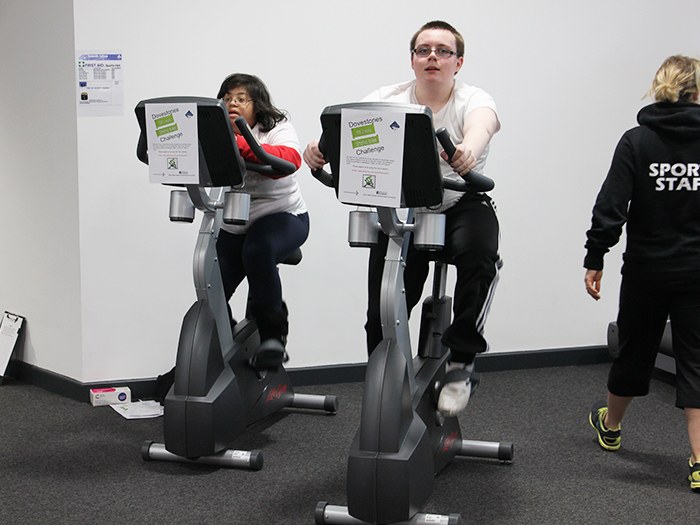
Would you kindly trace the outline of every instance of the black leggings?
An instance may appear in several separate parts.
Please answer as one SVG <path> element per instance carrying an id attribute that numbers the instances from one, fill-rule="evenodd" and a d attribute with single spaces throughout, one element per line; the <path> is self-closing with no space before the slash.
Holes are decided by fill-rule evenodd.
<path id="1" fill-rule="evenodd" d="M 297 215 L 286 213 L 277 213 L 261 217 L 251 224 L 245 234 L 234 234 L 221 230 L 216 246 L 225 294 L 228 301 L 244 278 L 247 278 L 249 287 L 249 308 L 259 311 L 283 312 L 281 283 L 277 266 L 305 242 L 309 232 L 309 218 L 308 213 Z"/>
<path id="2" fill-rule="evenodd" d="M 443 335 L 442 342 L 452 350 L 452 361 L 471 363 L 476 354 L 488 350 L 488 344 L 483 335 L 483 329 L 497 283 L 498 271 L 502 265 L 498 251 L 499 227 L 493 203 L 486 194 L 464 195 L 456 204 L 445 212 L 446 220 L 445 247 L 440 257 L 456 267 L 457 273 L 454 295 L 454 319 Z M 380 233 L 378 245 L 370 250 L 368 286 L 368 304 L 366 329 L 368 351 L 370 354 L 383 338 L 380 313 L 380 299 L 382 276 L 389 237 Z M 425 281 L 429 272 L 430 253 L 415 249 L 412 238 L 408 251 L 404 275 L 408 315 L 421 298 Z"/>

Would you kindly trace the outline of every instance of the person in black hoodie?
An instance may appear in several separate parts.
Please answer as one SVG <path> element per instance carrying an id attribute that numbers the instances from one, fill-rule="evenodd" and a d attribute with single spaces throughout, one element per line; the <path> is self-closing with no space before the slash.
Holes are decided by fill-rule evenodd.
<path id="1" fill-rule="evenodd" d="M 691 489 L 700 490 L 700 104 L 700 60 L 677 55 L 666 59 L 658 70 L 649 93 L 656 102 L 643 108 L 638 115 L 638 126 L 624 133 L 616 148 L 610 168 L 593 208 L 592 225 L 587 233 L 586 254 L 584 261 L 586 291 L 595 301 L 600 298 L 604 254 L 620 239 L 622 228 L 626 223 L 627 245 L 624 253 L 618 317 L 619 355 L 614 359 L 609 373 L 607 402 L 596 403 L 589 416 L 589 422 L 596 431 L 599 445 L 606 450 L 619 450 L 621 443 L 620 425 L 626 410 L 633 398 L 648 393 L 658 348 L 667 320 L 671 320 L 673 347 L 676 363 L 676 406 L 685 410 L 691 451 L 689 461 Z"/>

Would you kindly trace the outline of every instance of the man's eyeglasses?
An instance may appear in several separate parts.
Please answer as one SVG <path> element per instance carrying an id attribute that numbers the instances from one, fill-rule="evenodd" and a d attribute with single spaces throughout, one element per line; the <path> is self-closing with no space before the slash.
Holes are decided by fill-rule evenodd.
<path id="1" fill-rule="evenodd" d="M 242 96 L 234 97 L 225 96 L 222 100 L 227 104 L 233 104 L 239 107 L 243 107 L 252 101 L 252 99 L 246 98 Z"/>
<path id="2" fill-rule="evenodd" d="M 437 58 L 445 59 L 457 54 L 456 52 L 451 50 L 447 48 L 440 47 L 438 48 L 434 48 L 426 46 L 419 46 L 412 50 L 413 54 L 421 58 L 425 58 L 430 57 L 431 53 L 435 52 Z"/>

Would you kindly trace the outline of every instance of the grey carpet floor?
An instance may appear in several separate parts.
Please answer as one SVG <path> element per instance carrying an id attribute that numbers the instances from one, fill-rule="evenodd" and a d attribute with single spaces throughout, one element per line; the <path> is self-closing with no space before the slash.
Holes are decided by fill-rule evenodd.
<path id="1" fill-rule="evenodd" d="M 260 472 L 240 471 L 197 465 L 143 461 L 139 452 L 143 440 L 162 440 L 162 419 L 125 420 L 109 407 L 92 407 L 23 383 L 11 382 L 0 387 L 0 523 L 103 524 L 137 523 L 292 525 L 313 524 L 316 504 L 320 500 L 344 506 L 346 456 L 359 419 L 362 385 L 358 383 L 299 388 L 299 392 L 336 394 L 341 402 L 336 416 L 290 411 L 252 427 L 236 442 L 236 449 L 257 448 L 264 450 L 265 466 Z M 484 373 L 480 387 L 461 420 L 464 438 L 514 442 L 516 456 L 510 465 L 491 460 L 458 458 L 437 477 L 434 492 L 424 511 L 434 513 L 460 513 L 465 524 L 700 524 L 700 495 L 690 492 L 686 479 L 688 447 L 683 412 L 674 407 L 674 387 L 655 379 L 650 396 L 634 401 L 623 426 L 623 449 L 616 453 L 601 451 L 586 420 L 591 404 L 604 396 L 608 364 Z"/>

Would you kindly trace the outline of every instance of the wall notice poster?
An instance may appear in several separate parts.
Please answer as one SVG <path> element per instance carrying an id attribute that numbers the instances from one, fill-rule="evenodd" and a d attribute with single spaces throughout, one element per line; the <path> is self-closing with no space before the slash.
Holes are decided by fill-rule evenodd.
<path id="1" fill-rule="evenodd" d="M 76 53 L 76 68 L 77 88 L 76 92 L 78 116 L 120 116 L 124 114 L 123 89 L 123 55 L 118 52 L 81 52 Z"/>

